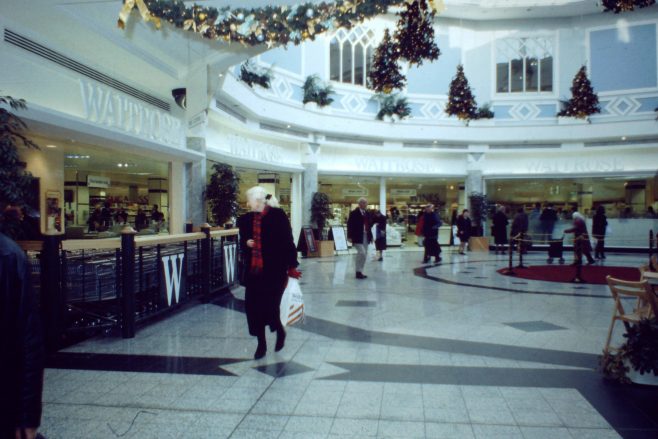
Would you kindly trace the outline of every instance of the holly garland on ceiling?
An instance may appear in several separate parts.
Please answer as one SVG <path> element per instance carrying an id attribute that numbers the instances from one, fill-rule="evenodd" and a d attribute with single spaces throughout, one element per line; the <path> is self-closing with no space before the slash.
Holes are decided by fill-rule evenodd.
<path id="1" fill-rule="evenodd" d="M 291 6 L 285 5 L 256 8 L 235 8 L 225 7 L 220 9 L 196 5 L 188 6 L 181 0 L 123 0 L 124 5 L 119 14 L 118 26 L 124 29 L 133 9 L 137 8 L 144 22 L 153 22 L 158 30 L 164 21 L 184 30 L 197 33 L 207 39 L 241 43 L 247 46 L 265 44 L 269 47 L 291 43 L 298 44 L 306 40 L 313 40 L 317 34 L 342 28 L 349 28 L 369 18 L 386 13 L 389 7 L 416 1 L 417 0 L 338 0 L 332 3 L 314 3 L 308 2 Z M 442 0 L 429 0 L 432 13 L 442 8 Z"/>
<path id="2" fill-rule="evenodd" d="M 605 12 L 613 12 L 616 14 L 623 12 L 627 12 L 635 10 L 635 8 L 643 8 L 654 5 L 657 2 L 654 0 L 602 0 L 602 4 Z"/>

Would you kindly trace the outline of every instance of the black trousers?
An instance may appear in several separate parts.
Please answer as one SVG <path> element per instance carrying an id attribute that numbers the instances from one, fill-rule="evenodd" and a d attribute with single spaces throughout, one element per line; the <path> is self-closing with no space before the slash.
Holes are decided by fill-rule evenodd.
<path id="1" fill-rule="evenodd" d="M 598 256 L 602 256 L 604 255 L 605 247 L 605 242 L 604 238 L 597 238 L 597 240 L 595 248 L 595 255 Z"/>

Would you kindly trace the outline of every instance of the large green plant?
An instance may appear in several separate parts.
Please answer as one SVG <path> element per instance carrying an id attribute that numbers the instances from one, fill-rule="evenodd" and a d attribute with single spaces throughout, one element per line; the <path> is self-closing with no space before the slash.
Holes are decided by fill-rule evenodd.
<path id="1" fill-rule="evenodd" d="M 625 363 L 625 359 L 635 371 L 641 372 L 639 374 L 651 373 L 655 376 L 658 376 L 658 319 L 654 317 L 650 319 L 642 319 L 639 323 L 635 324 L 629 325 L 624 336 L 626 340 L 616 351 L 616 353 L 607 353 L 601 359 L 601 370 L 606 377 L 621 382 L 628 382 L 629 380 L 626 374 L 629 370 Z"/>
<path id="2" fill-rule="evenodd" d="M 211 176 L 210 181 L 206 188 L 206 199 L 210 205 L 210 208 L 215 224 L 220 225 L 224 224 L 237 215 L 239 207 L 238 201 L 239 185 L 240 180 L 239 176 L 231 166 L 220 163 L 215 163 L 212 168 L 213 172 Z"/>
<path id="3" fill-rule="evenodd" d="M 483 236 L 483 223 L 486 218 L 488 202 L 486 195 L 479 192 L 472 192 L 469 197 L 470 203 L 470 214 L 473 226 L 473 236 L 479 237 Z"/>
<path id="4" fill-rule="evenodd" d="M 317 226 L 321 234 L 323 233 L 327 220 L 333 218 L 333 213 L 330 206 L 330 200 L 327 194 L 320 192 L 316 192 L 313 196 L 311 206 L 311 219 Z"/>
<path id="5" fill-rule="evenodd" d="M 28 109 L 23 99 L 15 99 L 10 96 L 0 96 L 0 230 L 15 239 L 19 237 L 20 223 L 17 215 L 2 215 L 8 206 L 14 206 L 18 208 L 24 208 L 31 200 L 30 186 L 35 178 L 29 173 L 25 171 L 25 166 L 20 160 L 17 146 L 22 145 L 28 148 L 38 149 L 37 145 L 25 136 L 24 132 L 28 126 L 17 116 L 12 111 Z"/>

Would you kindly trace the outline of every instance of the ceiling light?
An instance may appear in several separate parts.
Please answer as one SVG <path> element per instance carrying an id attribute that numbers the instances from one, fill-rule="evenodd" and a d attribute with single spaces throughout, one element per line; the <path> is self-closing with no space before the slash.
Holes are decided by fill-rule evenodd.
<path id="1" fill-rule="evenodd" d="M 435 140 L 434 139 L 433 144 L 437 144 L 438 142 L 439 141 Z"/>
<path id="2" fill-rule="evenodd" d="M 622 136 L 621 139 L 622 141 L 626 141 L 627 137 L 626 139 L 626 136 Z"/>
<path id="3" fill-rule="evenodd" d="M 123 168 L 123 164 L 119 163 L 116 165 L 121 168 L 122 166 Z"/>
<path id="4" fill-rule="evenodd" d="M 58 146 L 50 144 L 45 146 L 48 148 L 55 148 Z"/>

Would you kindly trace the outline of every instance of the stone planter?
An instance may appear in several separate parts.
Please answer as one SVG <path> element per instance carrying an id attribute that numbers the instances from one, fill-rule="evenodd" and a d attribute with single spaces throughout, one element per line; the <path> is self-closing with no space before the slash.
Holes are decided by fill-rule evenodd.
<path id="1" fill-rule="evenodd" d="M 318 255 L 320 257 L 329 257 L 334 256 L 334 241 L 324 240 L 322 240 L 317 243 L 319 244 Z"/>
<path id="2" fill-rule="evenodd" d="M 469 237 L 468 247 L 470 251 L 479 252 L 489 252 L 489 241 L 488 237 Z"/>
<path id="3" fill-rule="evenodd" d="M 627 376 L 633 383 L 643 385 L 658 386 L 658 376 L 657 376 L 650 372 L 648 373 L 641 374 L 636 370 L 633 367 L 629 360 L 624 359 L 624 364 L 629 370 Z"/>
<path id="4" fill-rule="evenodd" d="M 558 117 L 558 125 L 588 125 L 590 122 L 586 119 L 581 119 L 569 117 Z"/>
<path id="5" fill-rule="evenodd" d="M 490 119 L 481 119 L 471 120 L 469 124 L 469 126 L 476 127 L 491 127 L 495 126 L 494 119 L 492 118 Z"/>

